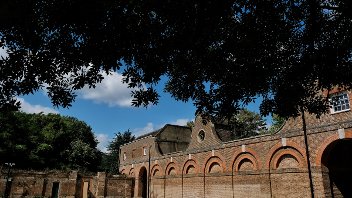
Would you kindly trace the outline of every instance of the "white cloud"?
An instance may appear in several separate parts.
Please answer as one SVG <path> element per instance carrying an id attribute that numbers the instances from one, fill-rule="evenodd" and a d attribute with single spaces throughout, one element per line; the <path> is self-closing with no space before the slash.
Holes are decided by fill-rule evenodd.
<path id="1" fill-rule="evenodd" d="M 34 105 L 27 102 L 22 98 L 20 98 L 20 97 L 16 99 L 21 102 L 21 106 L 20 110 L 27 113 L 42 113 L 46 114 L 51 113 L 56 113 L 54 114 L 60 113 L 54 109 L 49 107 L 45 107 L 41 105 Z"/>
<path id="2" fill-rule="evenodd" d="M 171 124 L 181 126 L 185 126 L 188 124 L 186 123 L 190 121 L 190 119 L 177 119 L 176 121 L 169 123 Z"/>
<path id="3" fill-rule="evenodd" d="M 110 140 L 108 135 L 106 134 L 98 133 L 100 134 L 96 134 L 97 139 L 99 143 L 98 142 L 97 148 L 101 151 L 105 153 L 107 152 L 107 147 L 109 143 Z"/>
<path id="4" fill-rule="evenodd" d="M 145 127 L 141 128 L 137 128 L 132 130 L 134 135 L 137 137 L 151 132 L 155 131 L 156 129 L 153 123 L 149 122 Z"/>
<path id="5" fill-rule="evenodd" d="M 131 95 L 131 90 L 133 89 L 129 89 L 126 84 L 122 83 L 123 76 L 119 73 L 113 72 L 112 74 L 108 75 L 104 73 L 103 76 L 104 78 L 101 83 L 97 84 L 95 88 L 93 89 L 89 89 L 88 87 L 84 87 L 83 89 L 79 91 L 83 99 L 91 100 L 97 103 L 103 103 L 107 104 L 111 107 L 115 106 L 124 107 L 131 107 L 132 98 Z"/>

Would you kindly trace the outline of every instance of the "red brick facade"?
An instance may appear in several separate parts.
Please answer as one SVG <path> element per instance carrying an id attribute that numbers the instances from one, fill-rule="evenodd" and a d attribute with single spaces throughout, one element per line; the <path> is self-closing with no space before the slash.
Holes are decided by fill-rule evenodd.
<path id="1" fill-rule="evenodd" d="M 141 197 L 140 189 L 145 188 L 151 197 L 186 197 L 207 197 L 212 198 L 217 197 L 221 198 L 228 197 L 310 197 L 310 188 L 307 159 L 301 121 L 300 117 L 289 119 L 279 131 L 272 135 L 265 135 L 226 142 L 222 142 L 218 136 L 212 122 L 197 117 L 190 136 L 190 142 L 186 150 L 162 154 L 158 151 L 157 136 L 152 134 L 121 147 L 121 153 L 127 153 L 127 159 L 120 159 L 120 168 L 121 172 L 136 179 L 134 197 Z M 329 175 L 329 165 L 335 170 L 339 170 L 338 163 L 331 163 L 330 151 L 342 159 L 346 158 L 350 163 L 352 149 L 347 142 L 352 142 L 352 111 L 345 111 L 340 113 L 326 114 L 317 119 L 314 115 L 306 115 L 308 142 L 312 172 L 313 186 L 315 197 L 331 197 L 348 196 L 350 192 L 345 192 L 338 181 L 345 181 L 338 172 L 334 180 Z M 146 145 L 150 151 L 150 155 L 131 158 L 132 148 L 142 150 Z M 141 186 L 139 180 L 139 172 L 142 167 L 148 170 L 147 185 Z M 346 177 L 352 177 L 351 172 L 344 169 Z M 199 135 L 200 130 L 205 132 L 204 141 Z M 340 151 L 333 148 L 344 148 Z M 352 96 L 349 92 L 350 101 Z M 338 146 L 342 144 L 348 146 Z M 347 182 L 351 182 L 345 178 Z"/>

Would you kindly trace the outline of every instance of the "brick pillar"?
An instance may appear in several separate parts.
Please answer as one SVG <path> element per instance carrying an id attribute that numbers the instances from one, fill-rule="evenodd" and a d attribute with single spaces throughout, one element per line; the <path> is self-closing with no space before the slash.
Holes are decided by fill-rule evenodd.
<path id="1" fill-rule="evenodd" d="M 134 196 L 135 198 L 139 198 L 140 196 L 139 197 L 140 193 L 139 190 L 140 186 L 139 188 L 140 184 L 140 179 L 142 178 L 136 177 L 135 176 L 135 181 L 134 192 Z"/>
<path id="2" fill-rule="evenodd" d="M 97 186 L 96 197 L 99 198 L 104 198 L 105 193 L 106 177 L 106 173 L 104 172 L 98 172 L 97 177 Z"/>
<path id="3" fill-rule="evenodd" d="M 312 171 L 314 187 L 315 196 L 318 197 L 331 197 L 332 192 L 331 194 L 329 175 L 329 171 L 326 167 L 316 166 L 318 167 L 313 167 Z"/>

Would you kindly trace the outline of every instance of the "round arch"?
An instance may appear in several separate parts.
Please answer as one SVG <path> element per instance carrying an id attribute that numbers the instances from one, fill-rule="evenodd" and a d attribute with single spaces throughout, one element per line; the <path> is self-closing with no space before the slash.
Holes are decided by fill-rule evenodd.
<path id="1" fill-rule="evenodd" d="M 172 175 L 177 175 L 179 174 L 179 170 L 177 164 L 174 162 L 169 162 L 166 167 L 165 172 L 165 176 Z"/>
<path id="2" fill-rule="evenodd" d="M 261 168 L 261 164 L 259 160 L 259 156 L 255 150 L 251 148 L 246 146 L 245 151 L 239 150 L 236 151 L 238 152 L 235 152 L 230 162 L 231 162 L 230 166 L 228 171 L 230 172 L 234 171 L 238 171 L 240 163 L 247 159 L 248 160 L 253 164 L 253 168 L 254 170 L 258 170 Z"/>
<path id="3" fill-rule="evenodd" d="M 285 147 L 281 142 L 279 142 L 272 147 L 269 151 L 266 158 L 265 163 L 265 167 L 266 169 L 270 169 L 272 167 L 271 164 L 273 162 L 275 155 L 278 151 L 286 148 L 290 148 L 296 151 L 303 157 L 297 160 L 303 159 L 303 162 L 301 163 L 299 164 L 303 164 L 304 160 L 305 162 L 304 156 L 306 156 L 305 150 L 299 145 L 295 142 L 291 140 L 288 140 L 287 139 Z M 280 155 L 278 159 L 279 159 L 282 155 Z M 308 164 L 306 164 L 302 166 L 306 166 Z M 281 153 L 284 155 L 286 153 Z M 288 154 L 290 154 L 289 152 Z"/>
<path id="4" fill-rule="evenodd" d="M 338 139 L 333 140 L 335 137 L 333 137 L 328 139 L 333 141 L 328 145 L 322 144 L 325 148 L 321 154 L 320 163 L 322 173 L 323 181 L 323 185 L 325 194 L 331 194 L 332 197 L 352 197 L 352 168 L 352 159 L 350 156 L 352 152 L 352 138 Z"/>
<path id="5" fill-rule="evenodd" d="M 139 170 L 138 177 L 138 196 L 142 198 L 147 198 L 148 178 L 148 173 L 146 167 L 142 166 Z"/>
<path id="6" fill-rule="evenodd" d="M 156 164 L 152 166 L 150 174 L 152 177 L 155 176 L 162 176 L 163 172 L 162 174 L 162 169 L 160 165 L 158 164 Z"/>
<path id="7" fill-rule="evenodd" d="M 339 140 L 339 135 L 336 133 L 325 139 L 325 140 L 321 145 L 318 150 L 315 161 L 315 163 L 317 166 L 321 166 L 323 155 L 323 153 L 330 144 L 337 140 Z M 345 139 L 352 139 L 352 129 L 348 129 L 350 130 L 345 130 Z"/>
<path id="8" fill-rule="evenodd" d="M 128 174 L 129 175 L 134 177 L 135 175 L 134 168 L 131 168 Z"/>
<path id="9" fill-rule="evenodd" d="M 183 166 L 182 173 L 183 175 L 190 174 L 197 174 L 199 171 L 199 166 L 197 162 L 193 159 L 190 159 L 186 161 Z"/>
<path id="10" fill-rule="evenodd" d="M 240 171 L 241 166 L 243 163 L 248 161 L 248 162 L 252 164 L 253 170 L 258 170 L 258 165 L 257 161 L 255 157 L 249 153 L 240 153 L 236 158 L 236 159 L 233 163 L 232 167 L 232 171 L 238 172 L 239 171 Z"/>
<path id="11" fill-rule="evenodd" d="M 204 164 L 202 169 L 204 174 L 208 174 L 214 172 L 214 171 L 224 173 L 226 171 L 226 167 L 224 158 L 220 155 L 213 155 L 215 156 L 211 156 L 207 159 L 205 164 Z"/>
<path id="12" fill-rule="evenodd" d="M 293 160 L 294 160 L 299 164 L 295 167 L 290 167 L 293 168 L 302 168 L 306 166 L 304 165 L 307 165 L 306 161 L 303 155 L 298 151 L 295 148 L 289 147 L 285 148 L 283 148 L 278 150 L 274 153 L 271 161 L 270 168 L 274 169 L 278 169 L 281 161 L 282 161 L 286 158 Z"/>

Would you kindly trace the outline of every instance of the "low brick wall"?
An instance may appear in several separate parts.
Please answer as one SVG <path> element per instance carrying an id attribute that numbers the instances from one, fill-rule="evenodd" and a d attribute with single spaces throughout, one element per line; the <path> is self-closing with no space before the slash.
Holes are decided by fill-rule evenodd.
<path id="1" fill-rule="evenodd" d="M 8 185 L 7 184 L 9 191 L 7 192 L 11 198 L 30 197 L 52 197 L 57 192 L 58 197 L 72 198 L 76 197 L 87 198 L 92 197 L 97 198 L 102 197 L 121 198 L 132 197 L 132 190 L 134 187 L 134 179 L 123 176 L 106 176 L 106 174 L 100 172 L 96 175 L 82 175 L 74 171 L 67 172 L 51 171 L 46 172 L 28 171 L 13 170 L 10 175 Z M 4 197 L 7 181 L 7 171 L 4 167 L 0 174 L 0 197 Z"/>

